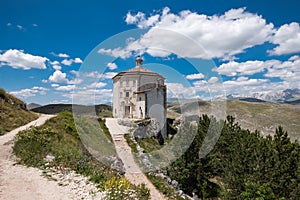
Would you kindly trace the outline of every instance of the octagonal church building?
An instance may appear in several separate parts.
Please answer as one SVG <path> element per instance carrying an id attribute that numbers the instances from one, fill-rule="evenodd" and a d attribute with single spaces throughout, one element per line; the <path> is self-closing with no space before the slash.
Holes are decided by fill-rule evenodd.
<path id="1" fill-rule="evenodd" d="M 164 83 L 165 78 L 161 75 L 147 69 L 142 66 L 143 62 L 142 58 L 139 55 L 136 59 L 136 66 L 126 71 L 118 73 L 117 75 L 113 77 L 113 116 L 116 118 L 129 118 L 138 119 L 153 118 L 157 119 L 160 123 L 164 123 L 166 119 L 166 87 Z"/>

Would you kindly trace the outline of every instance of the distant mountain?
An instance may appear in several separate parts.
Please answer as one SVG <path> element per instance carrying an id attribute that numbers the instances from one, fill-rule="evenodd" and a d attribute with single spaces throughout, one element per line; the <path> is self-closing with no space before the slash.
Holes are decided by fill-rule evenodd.
<path id="1" fill-rule="evenodd" d="M 43 106 L 32 109 L 32 111 L 39 113 L 48 114 L 55 114 L 59 113 L 63 111 L 68 111 L 72 112 L 73 108 L 75 109 L 77 113 L 81 113 L 83 114 L 96 112 L 97 115 L 104 112 L 109 115 L 110 114 L 111 116 L 111 110 L 112 110 L 111 106 L 104 104 L 97 105 L 93 105 L 85 106 L 87 105 L 60 104 L 49 104 L 44 106 Z"/>
<path id="2" fill-rule="evenodd" d="M 229 100 L 239 100 L 247 98 L 253 98 L 261 100 L 266 101 L 281 103 L 285 103 L 292 102 L 294 98 L 295 99 L 299 99 L 300 97 L 300 89 L 296 88 L 294 89 L 288 89 L 280 91 L 272 92 L 258 92 L 250 94 L 243 95 L 233 94 L 228 95 L 227 98 Z"/>
<path id="3" fill-rule="evenodd" d="M 252 102 L 262 103 L 267 101 L 265 101 L 260 99 L 248 97 L 249 98 L 242 98 L 238 99 L 241 101 Z"/>
<path id="4" fill-rule="evenodd" d="M 42 105 L 34 103 L 29 103 L 31 104 L 27 104 L 26 106 L 28 110 L 31 110 L 42 106 Z"/>
<path id="5" fill-rule="evenodd" d="M 296 140 L 300 141 L 300 126 L 299 122 L 300 116 L 300 104 L 296 105 L 281 104 L 268 102 L 251 102 L 248 100 L 252 100 L 256 101 L 258 99 L 249 99 L 245 99 L 248 101 L 234 100 L 228 100 L 224 105 L 209 101 L 205 102 L 199 102 L 197 101 L 174 105 L 169 105 L 167 112 L 167 117 L 175 119 L 183 114 L 192 116 L 206 114 L 215 116 L 219 114 L 218 110 L 219 106 L 223 106 L 220 110 L 221 114 L 222 109 L 226 110 L 226 115 L 230 115 L 234 117 L 239 124 L 244 128 L 248 129 L 252 131 L 256 130 L 256 129 L 260 131 L 262 135 L 272 135 L 275 133 L 275 129 L 280 125 L 287 131 L 292 140 Z M 299 104 L 300 100 L 296 100 Z"/>

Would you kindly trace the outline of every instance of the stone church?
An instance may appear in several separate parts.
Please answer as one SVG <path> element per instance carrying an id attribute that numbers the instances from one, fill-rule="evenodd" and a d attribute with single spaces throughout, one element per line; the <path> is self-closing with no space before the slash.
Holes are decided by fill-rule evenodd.
<path id="1" fill-rule="evenodd" d="M 164 83 L 165 78 L 159 74 L 154 72 L 147 69 L 142 66 L 143 60 L 139 55 L 136 59 L 136 66 L 126 71 L 118 73 L 117 75 L 113 77 L 113 116 L 116 118 L 129 118 L 138 119 L 153 118 L 157 119 L 162 126 L 166 120 L 166 86 Z"/>

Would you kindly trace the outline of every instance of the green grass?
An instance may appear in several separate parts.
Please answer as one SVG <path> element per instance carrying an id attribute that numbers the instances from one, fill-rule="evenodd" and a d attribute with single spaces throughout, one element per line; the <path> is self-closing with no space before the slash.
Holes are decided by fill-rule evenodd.
<path id="1" fill-rule="evenodd" d="M 105 124 L 105 119 L 103 119 L 99 118 L 98 120 L 101 128 L 108 139 L 112 142 L 113 142 L 112 136 L 111 135 L 108 129 Z"/>
<path id="2" fill-rule="evenodd" d="M 154 186 L 167 197 L 168 197 L 169 200 L 185 200 L 185 198 L 181 197 L 176 190 L 171 186 L 163 179 L 161 178 L 148 173 L 147 175 L 146 173 L 147 178 L 151 181 Z"/>
<path id="3" fill-rule="evenodd" d="M 75 126 L 72 114 L 68 112 L 62 112 L 56 117 L 49 119 L 44 125 L 20 132 L 17 136 L 15 144 L 13 148 L 13 153 L 20 158 L 20 163 L 29 166 L 44 168 L 46 161 L 43 159 L 48 155 L 52 155 L 56 158 L 51 162 L 51 166 L 57 166 L 69 168 L 82 175 L 89 176 L 91 181 L 98 183 L 105 181 L 114 176 L 118 176 L 116 172 L 108 168 L 93 157 L 86 149 L 81 142 L 80 137 L 77 132 Z"/>
<path id="4" fill-rule="evenodd" d="M 163 146 L 159 144 L 157 140 L 153 138 L 144 138 L 142 139 L 136 138 L 136 140 L 140 147 L 142 147 L 145 151 L 145 153 L 149 153 L 153 151 L 158 150 L 163 147 Z"/>
<path id="5" fill-rule="evenodd" d="M 16 141 L 12 151 L 19 159 L 19 163 L 28 166 L 36 167 L 43 169 L 50 164 L 51 167 L 61 167 L 73 170 L 80 174 L 89 177 L 89 180 L 95 183 L 101 189 L 109 193 L 106 189 L 107 184 L 115 180 L 123 180 L 122 175 L 111 169 L 95 158 L 100 154 L 103 156 L 116 155 L 116 153 L 110 140 L 107 136 L 109 133 L 104 121 L 100 121 L 100 125 L 96 119 L 89 116 L 83 116 L 76 118 L 76 127 L 72 113 L 65 111 L 47 121 L 44 125 L 26 130 L 19 133 L 16 137 Z M 136 186 L 129 184 L 129 191 L 133 191 L 134 195 L 143 200 L 149 200 L 149 190 L 143 185 Z M 114 189 L 113 199 L 123 199 L 125 194 L 125 199 L 133 199 L 129 196 L 126 196 L 126 192 L 118 187 Z M 49 163 L 45 160 L 46 155 L 50 155 L 54 156 L 54 160 Z M 108 195 L 107 199 L 112 199 L 112 196 Z M 89 154 L 93 151 L 93 155 Z M 87 144 L 89 145 L 83 145 L 83 143 Z"/>
<path id="6" fill-rule="evenodd" d="M 7 93 L 2 89 L 0 91 L 1 95 L 0 96 L 0 135 L 4 135 L 6 133 L 16 128 L 26 124 L 38 118 L 38 115 L 32 112 L 25 109 L 24 110 L 25 103 L 22 101 L 11 95 Z"/>
<path id="7" fill-rule="evenodd" d="M 130 134 L 125 134 L 124 137 L 125 138 L 128 145 L 130 146 L 133 153 L 138 153 L 137 146 L 136 145 L 132 140 Z"/>

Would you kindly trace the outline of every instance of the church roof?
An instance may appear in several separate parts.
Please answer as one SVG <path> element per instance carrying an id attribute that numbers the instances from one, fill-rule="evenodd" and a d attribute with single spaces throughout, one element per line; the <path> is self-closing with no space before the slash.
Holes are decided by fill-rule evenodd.
<path id="1" fill-rule="evenodd" d="M 138 55 L 138 58 L 136 60 L 136 67 L 130 69 L 119 73 L 112 78 L 113 80 L 117 78 L 119 78 L 125 75 L 125 76 L 128 75 L 134 75 L 138 74 L 143 75 L 141 74 L 146 75 L 159 76 L 159 77 L 164 79 L 165 78 L 161 75 L 157 73 L 143 67 L 142 66 L 142 60 Z"/>

